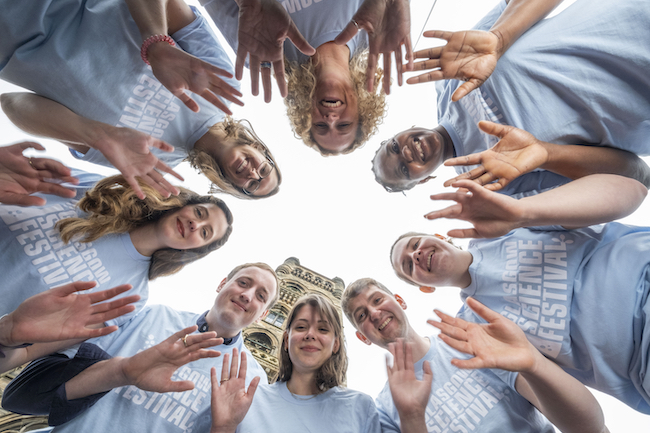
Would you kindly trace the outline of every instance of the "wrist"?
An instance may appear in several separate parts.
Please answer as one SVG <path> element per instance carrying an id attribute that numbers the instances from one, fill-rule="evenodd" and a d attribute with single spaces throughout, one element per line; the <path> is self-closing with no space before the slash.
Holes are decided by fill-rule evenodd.
<path id="1" fill-rule="evenodd" d="M 176 44 L 175 42 L 169 35 L 163 34 L 158 34 L 150 36 L 143 41 L 140 51 L 142 60 L 148 65 L 150 65 L 149 56 L 149 52 L 154 46 L 159 45 L 163 45 L 160 43 L 164 43 L 172 46 L 173 48 Z"/>
<path id="2" fill-rule="evenodd" d="M 500 59 L 505 52 L 509 48 L 509 44 L 506 43 L 506 38 L 502 32 L 498 29 L 492 29 L 488 31 L 495 36 L 497 41 L 496 44 L 496 53 L 497 59 Z"/>

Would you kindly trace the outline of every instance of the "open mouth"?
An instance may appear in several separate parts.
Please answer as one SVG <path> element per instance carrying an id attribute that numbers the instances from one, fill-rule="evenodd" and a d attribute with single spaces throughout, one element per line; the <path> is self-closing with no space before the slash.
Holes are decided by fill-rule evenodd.
<path id="1" fill-rule="evenodd" d="M 425 154 L 423 149 L 422 146 L 422 142 L 420 141 L 418 141 L 414 143 L 414 147 L 421 161 L 424 162 L 425 158 Z"/>
<path id="2" fill-rule="evenodd" d="M 432 250 L 428 257 L 427 262 L 427 268 L 430 273 L 431 270 L 431 266 L 432 258 L 434 254 L 434 252 L 436 251 Z"/>
<path id="3" fill-rule="evenodd" d="M 180 219 L 177 219 L 177 228 L 182 237 L 184 238 L 184 231 L 185 233 L 184 227 Z"/>
<path id="4" fill-rule="evenodd" d="M 383 323 L 382 322 L 378 328 L 380 332 L 381 331 L 393 320 L 391 319 L 393 318 L 389 317 Z"/>
<path id="5" fill-rule="evenodd" d="M 343 105 L 343 103 L 341 100 L 331 99 L 325 99 L 320 101 L 320 103 L 323 107 L 330 108 L 337 108 Z"/>

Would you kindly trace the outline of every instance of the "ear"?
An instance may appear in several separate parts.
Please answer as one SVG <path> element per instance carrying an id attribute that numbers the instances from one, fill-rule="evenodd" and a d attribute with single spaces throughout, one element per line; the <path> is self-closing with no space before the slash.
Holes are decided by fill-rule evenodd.
<path id="1" fill-rule="evenodd" d="M 437 233 L 433 235 L 435 236 L 435 237 L 442 240 L 447 241 L 448 239 L 448 238 L 444 236 Z"/>
<path id="2" fill-rule="evenodd" d="M 395 294 L 394 296 L 396 300 L 403 310 L 405 310 L 407 309 L 407 305 L 405 301 L 399 295 Z"/>
<path id="3" fill-rule="evenodd" d="M 288 352 L 288 333 L 285 331 L 283 334 L 283 349 Z"/>
<path id="4" fill-rule="evenodd" d="M 227 278 L 224 278 L 220 283 L 217 288 L 217 293 L 219 293 L 220 292 L 227 281 Z"/>
<path id="5" fill-rule="evenodd" d="M 333 349 L 333 354 L 337 354 L 340 348 L 340 338 L 336 338 L 335 343 Z"/>
<path id="6" fill-rule="evenodd" d="M 424 293 L 434 293 L 436 289 L 435 287 L 425 286 L 420 286 L 419 290 Z"/>
<path id="7" fill-rule="evenodd" d="M 358 331 L 356 331 L 356 334 L 357 338 L 365 344 L 370 346 L 372 344 L 370 340 L 361 333 Z"/>
<path id="8" fill-rule="evenodd" d="M 436 178 L 436 176 L 427 176 L 427 177 L 419 181 L 418 184 L 423 184 L 431 180 Z"/>

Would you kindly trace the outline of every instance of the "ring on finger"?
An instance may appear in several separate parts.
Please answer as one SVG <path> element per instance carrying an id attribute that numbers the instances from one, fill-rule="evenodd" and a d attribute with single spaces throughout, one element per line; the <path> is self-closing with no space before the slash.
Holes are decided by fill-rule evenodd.
<path id="1" fill-rule="evenodd" d="M 357 22 L 355 21 L 357 20 L 352 19 L 351 21 L 356 27 L 358 32 L 360 29 L 360 28 Z"/>
<path id="2" fill-rule="evenodd" d="M 33 168 L 34 168 L 33 161 L 32 163 L 32 158 L 30 157 L 26 158 L 28 159 L 29 165 Z"/>
<path id="3" fill-rule="evenodd" d="M 182 341 L 185 347 L 188 347 L 187 338 L 189 335 L 190 334 L 186 334 L 182 339 Z"/>
<path id="4" fill-rule="evenodd" d="M 272 65 L 271 62 L 267 61 L 264 61 L 260 63 L 260 67 L 270 69 Z"/>
<path id="5" fill-rule="evenodd" d="M 220 382 L 220 385 L 223 385 L 223 383 L 228 381 L 229 380 L 227 377 L 226 379 L 222 379 Z"/>

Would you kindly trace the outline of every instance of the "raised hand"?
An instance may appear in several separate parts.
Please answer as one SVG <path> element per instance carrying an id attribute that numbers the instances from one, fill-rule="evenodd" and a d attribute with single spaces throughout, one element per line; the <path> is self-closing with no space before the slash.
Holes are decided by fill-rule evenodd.
<path id="1" fill-rule="evenodd" d="M 220 78 L 220 76 L 232 78 L 232 74 L 224 69 L 219 68 L 167 43 L 157 43 L 150 46 L 148 50 L 148 59 L 151 65 L 153 74 L 169 91 L 177 97 L 191 110 L 195 112 L 199 112 L 199 106 L 185 91 L 189 91 L 201 96 L 228 115 L 232 115 L 231 110 L 216 96 L 220 96 L 240 106 L 244 105 L 237 97 L 243 96 L 239 91 Z"/>
<path id="2" fill-rule="evenodd" d="M 195 324 L 176 333 L 159 344 L 128 358 L 124 359 L 122 370 L 126 382 L 146 391 L 163 392 L 180 392 L 194 389 L 194 383 L 188 380 L 180 381 L 172 381 L 171 378 L 174 372 L 181 366 L 193 361 L 204 358 L 212 358 L 220 356 L 220 352 L 213 350 L 205 350 L 205 348 L 215 346 L 223 343 L 223 338 L 217 338 L 215 332 L 192 334 L 198 328 Z"/>
<path id="3" fill-rule="evenodd" d="M 548 161 L 549 154 L 543 143 L 531 134 L 521 129 L 482 120 L 478 125 L 481 130 L 491 135 L 499 137 L 500 141 L 490 149 L 482 152 L 445 160 L 445 166 L 463 166 L 480 164 L 478 167 L 445 182 L 443 186 L 449 186 L 456 181 L 462 179 L 470 179 L 493 191 L 498 191 L 523 174 L 528 173 L 540 167 Z"/>
<path id="4" fill-rule="evenodd" d="M 276 81 L 282 97 L 286 97 L 288 91 L 284 71 L 284 61 L 283 46 L 285 39 L 289 38 L 299 51 L 310 56 L 315 54 L 315 50 L 306 40 L 298 30 L 290 16 L 281 4 L 275 0 L 240 0 L 239 7 L 238 47 L 235 69 L 236 79 L 241 80 L 246 57 L 250 54 L 249 65 L 251 77 L 251 89 L 254 96 L 259 95 L 259 75 L 261 71 L 265 102 L 270 102 L 272 97 L 271 82 L 271 68 L 260 68 L 261 62 L 271 62 L 276 76 Z"/>
<path id="5" fill-rule="evenodd" d="M 458 368 L 469 369 L 494 368 L 519 372 L 527 372 L 534 368 L 535 363 L 539 356 L 539 352 L 528 341 L 523 331 L 512 321 L 493 311 L 471 297 L 466 300 L 468 306 L 489 323 L 485 324 L 471 323 L 435 310 L 441 321 L 428 320 L 427 322 L 441 331 L 439 337 L 447 344 L 458 351 L 474 356 L 469 359 L 453 359 L 452 364 Z"/>
<path id="6" fill-rule="evenodd" d="M 29 195 L 38 192 L 71 198 L 75 196 L 75 191 L 46 180 L 51 179 L 75 184 L 79 181 L 70 175 L 70 169 L 57 161 L 46 158 L 28 158 L 23 155 L 23 151 L 30 148 L 38 150 L 46 150 L 40 144 L 33 142 L 23 142 L 12 145 L 0 147 L 0 203 L 24 206 L 45 205 L 46 199 Z"/>
<path id="7" fill-rule="evenodd" d="M 109 302 L 103 302 L 130 290 L 132 286 L 127 284 L 94 293 L 78 293 L 95 287 L 97 283 L 76 281 L 33 296 L 22 302 L 17 309 L 0 320 L 0 344 L 7 346 L 14 346 L 26 343 L 52 342 L 73 339 L 86 339 L 106 335 L 117 330 L 117 326 L 106 326 L 93 329 L 89 328 L 133 311 L 136 307 L 131 305 L 141 298 L 137 295 L 132 295 Z"/>
<path id="8" fill-rule="evenodd" d="M 412 70 L 413 62 L 413 54 L 410 36 L 410 6 L 408 0 L 365 0 L 348 24 L 335 39 L 335 43 L 343 45 L 353 38 L 361 28 L 367 31 L 369 39 L 369 52 L 366 76 L 367 91 L 372 92 L 374 87 L 375 73 L 379 54 L 383 54 L 384 68 L 383 89 L 386 94 L 390 94 L 391 58 L 391 54 L 394 53 L 398 81 L 398 85 L 402 86 L 402 70 Z M 407 64 L 402 64 L 402 46 L 404 46 Z"/>
<path id="9" fill-rule="evenodd" d="M 434 30 L 422 33 L 426 37 L 447 40 L 447 45 L 417 51 L 414 56 L 419 59 L 429 59 L 422 62 L 416 62 L 413 67 L 414 71 L 432 70 L 432 71 L 418 76 L 409 78 L 406 83 L 412 84 L 449 79 L 454 79 L 465 81 L 452 95 L 452 100 L 457 101 L 482 84 L 493 72 L 500 57 L 499 53 L 501 41 L 495 33 L 475 30 L 454 32 Z"/>
<path id="10" fill-rule="evenodd" d="M 155 147 L 165 151 L 172 151 L 173 147 L 161 140 L 152 137 L 145 133 L 128 128 L 113 127 L 102 123 L 99 128 L 101 132 L 98 139 L 90 146 L 99 150 L 116 169 L 120 171 L 141 200 L 145 197 L 138 183 L 136 177 L 153 187 L 166 198 L 171 194 L 178 194 L 179 190 L 163 178 L 162 172 L 169 173 L 183 181 L 181 176 L 150 152 L 150 147 Z"/>
<path id="11" fill-rule="evenodd" d="M 392 368 L 387 362 L 387 368 L 388 380 L 393 400 L 402 420 L 412 416 L 421 416 L 424 422 L 424 414 L 430 395 L 433 376 L 428 360 L 423 362 L 423 376 L 422 380 L 418 380 L 415 375 L 414 368 L 414 364 L 411 344 L 405 343 L 403 339 L 398 339 L 397 342 L 390 343 L 388 348 L 393 357 L 393 363 Z"/>
<path id="12" fill-rule="evenodd" d="M 511 197 L 489 191 L 476 183 L 468 180 L 456 181 L 452 186 L 462 189 L 452 193 L 443 193 L 430 196 L 431 200 L 453 200 L 457 203 L 444 209 L 426 214 L 425 218 L 431 220 L 440 218 L 459 219 L 471 222 L 475 226 L 470 229 L 455 229 L 448 232 L 449 236 L 460 238 L 490 238 L 502 236 L 519 226 L 522 216 L 523 209 L 519 201 Z"/>
<path id="13" fill-rule="evenodd" d="M 246 353 L 241 353 L 241 366 L 238 372 L 238 350 L 234 348 L 232 354 L 232 365 L 229 361 L 229 354 L 224 355 L 220 383 L 217 379 L 216 369 L 212 367 L 211 372 L 212 389 L 211 400 L 211 410 L 212 422 L 211 433 L 234 432 L 247 413 L 251 404 L 260 379 L 259 375 L 250 382 L 248 390 L 246 390 L 245 383 L 247 368 L 247 362 Z"/>

